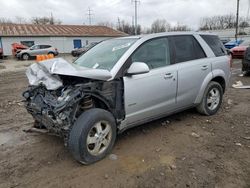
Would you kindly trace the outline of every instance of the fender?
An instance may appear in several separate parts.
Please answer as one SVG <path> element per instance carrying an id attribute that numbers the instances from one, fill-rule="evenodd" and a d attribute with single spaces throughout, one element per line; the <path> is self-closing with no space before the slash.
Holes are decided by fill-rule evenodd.
<path id="1" fill-rule="evenodd" d="M 223 71 L 219 69 L 216 69 L 214 70 L 207 75 L 202 84 L 199 92 L 198 96 L 196 97 L 195 104 L 199 104 L 202 100 L 205 90 L 207 86 L 212 79 L 216 77 L 221 77 L 225 80 L 226 80 L 225 78 L 226 76 L 224 72 L 225 71 Z"/>

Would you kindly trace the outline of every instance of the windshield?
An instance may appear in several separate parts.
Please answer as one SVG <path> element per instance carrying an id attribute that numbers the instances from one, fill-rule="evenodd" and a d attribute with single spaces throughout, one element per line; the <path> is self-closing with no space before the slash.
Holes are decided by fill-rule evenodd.
<path id="1" fill-rule="evenodd" d="M 113 67 L 121 57 L 130 47 L 137 39 L 135 38 L 125 38 L 121 39 L 113 39 L 104 41 L 98 44 L 89 50 L 84 54 L 77 59 L 74 63 L 81 66 L 89 68 L 98 69 L 102 69 L 111 70 Z"/>

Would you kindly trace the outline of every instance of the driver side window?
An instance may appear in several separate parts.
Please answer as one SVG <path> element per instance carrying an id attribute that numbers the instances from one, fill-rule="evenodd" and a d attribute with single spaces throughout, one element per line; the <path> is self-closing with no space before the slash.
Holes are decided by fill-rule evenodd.
<path id="1" fill-rule="evenodd" d="M 151 69 L 162 67 L 169 65 L 170 65 L 170 57 L 168 39 L 166 38 L 160 38 L 152 40 L 151 40 L 141 45 L 131 57 L 133 63 L 134 62 L 142 62 L 146 63 L 149 67 Z"/>

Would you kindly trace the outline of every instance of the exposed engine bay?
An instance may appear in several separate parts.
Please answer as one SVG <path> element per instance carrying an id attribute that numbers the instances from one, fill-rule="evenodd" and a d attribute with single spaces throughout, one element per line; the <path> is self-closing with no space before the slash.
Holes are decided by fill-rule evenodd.
<path id="1" fill-rule="evenodd" d="M 123 83 L 122 79 L 118 79 L 110 81 L 98 80 L 68 75 L 54 75 L 50 73 L 48 68 L 44 69 L 38 67 L 39 71 L 43 70 L 43 77 L 34 85 L 30 85 L 27 91 L 22 94 L 25 99 L 25 105 L 28 112 L 32 115 L 35 120 L 35 128 L 45 128 L 50 132 L 64 138 L 67 144 L 68 134 L 76 119 L 85 111 L 91 108 L 101 108 L 110 111 L 114 116 L 117 121 L 124 119 L 125 114 L 124 110 L 123 91 Z M 61 83 L 56 89 L 50 90 L 46 87 L 46 83 L 51 80 L 50 77 L 56 78 Z M 34 70 L 28 69 L 26 74 L 34 73 Z"/>

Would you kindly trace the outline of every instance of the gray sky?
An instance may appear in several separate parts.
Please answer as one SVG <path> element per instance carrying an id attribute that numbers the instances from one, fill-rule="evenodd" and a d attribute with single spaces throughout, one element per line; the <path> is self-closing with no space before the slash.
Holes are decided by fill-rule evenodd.
<path id="1" fill-rule="evenodd" d="M 65 24 L 77 24 L 88 23 L 87 12 L 89 6 L 93 11 L 93 24 L 95 23 L 109 21 L 117 24 L 117 17 L 118 17 L 132 23 L 132 17 L 134 13 L 134 8 L 130 0 L 55 0 L 0 0 L 0 17 L 3 17 L 13 19 L 17 16 L 23 17 L 29 19 L 36 16 L 49 16 L 51 11 L 55 17 L 60 19 Z M 221 15 L 231 13 L 235 13 L 236 9 L 236 0 L 142 0 L 138 8 L 138 23 L 144 26 L 150 27 L 151 23 L 158 18 L 162 19 L 163 18 L 172 24 L 178 23 L 182 24 L 186 24 L 195 29 L 198 27 L 200 18 L 206 16 Z M 248 8 L 248 0 L 240 0 L 240 16 L 246 16 Z"/>

